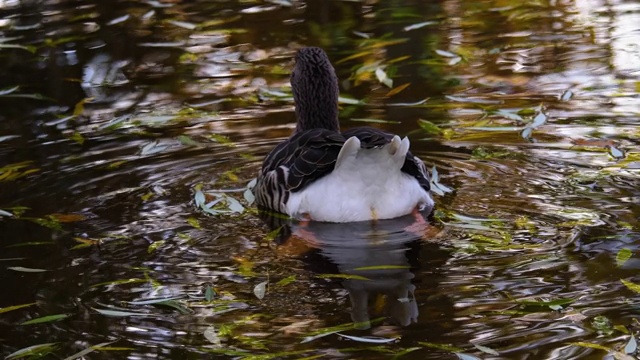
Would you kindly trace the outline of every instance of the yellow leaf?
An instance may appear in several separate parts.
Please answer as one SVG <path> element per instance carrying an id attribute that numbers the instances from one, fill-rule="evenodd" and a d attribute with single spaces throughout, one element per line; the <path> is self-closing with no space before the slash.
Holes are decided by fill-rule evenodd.
<path id="1" fill-rule="evenodd" d="M 621 278 L 621 282 L 628 288 L 633 291 L 637 293 L 640 293 L 640 284 L 633 283 L 633 282 L 622 279 Z"/>
<path id="2" fill-rule="evenodd" d="M 63 214 L 55 213 L 50 215 L 48 215 L 59 222 L 65 223 L 81 221 L 86 219 L 87 218 L 83 215 L 79 214 Z"/>
<path id="3" fill-rule="evenodd" d="M 389 91 L 386 95 L 386 97 L 390 97 L 402 91 L 411 85 L 409 84 L 411 83 L 407 83 L 402 85 L 401 85 L 394 88 Z"/>

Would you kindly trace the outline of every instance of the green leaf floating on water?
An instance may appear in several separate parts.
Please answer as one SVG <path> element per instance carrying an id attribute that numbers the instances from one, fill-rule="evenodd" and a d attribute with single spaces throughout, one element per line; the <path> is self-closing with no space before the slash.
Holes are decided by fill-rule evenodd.
<path id="1" fill-rule="evenodd" d="M 16 310 L 27 307 L 35 305 L 37 303 L 33 302 L 35 303 L 30 303 L 17 305 L 0 308 L 0 314 Z"/>
<path id="2" fill-rule="evenodd" d="M 107 346 L 115 342 L 113 341 L 111 342 L 105 342 L 91 346 L 77 353 L 63 359 L 64 360 L 74 360 L 79 358 L 83 358 L 86 355 L 94 351 L 99 349 L 99 348 Z"/>
<path id="3" fill-rule="evenodd" d="M 640 284 L 633 283 L 633 282 L 622 279 L 621 278 L 621 282 L 629 289 L 637 293 L 640 293 Z"/>
<path id="4" fill-rule="evenodd" d="M 70 314 L 58 314 L 54 315 L 50 315 L 37 318 L 26 321 L 19 324 L 20 325 L 28 325 L 44 323 L 58 321 L 66 318 L 70 316 Z"/>
<path id="5" fill-rule="evenodd" d="M 23 348 L 16 351 L 12 353 L 5 357 L 5 360 L 24 358 L 28 357 L 31 358 L 40 358 L 52 353 L 57 349 L 57 343 L 43 343 Z"/>
<path id="6" fill-rule="evenodd" d="M 616 255 L 616 263 L 618 267 L 620 267 L 624 265 L 624 263 L 630 259 L 632 255 L 632 251 L 630 249 L 626 248 L 621 248 Z"/>

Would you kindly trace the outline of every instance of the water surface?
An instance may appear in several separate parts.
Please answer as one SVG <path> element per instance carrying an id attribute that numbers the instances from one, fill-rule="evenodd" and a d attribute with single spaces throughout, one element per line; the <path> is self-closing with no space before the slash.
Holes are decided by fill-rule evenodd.
<path id="1" fill-rule="evenodd" d="M 640 77 L 640 5 L 633 2 L 584 0 L 522 3 L 513 1 L 378 1 L 111 1 L 0 1 L 0 58 L 2 65 L 0 101 L 0 275 L 0 355 L 64 358 L 91 348 L 86 358 L 191 359 L 212 357 L 456 359 L 456 353 L 482 358 L 525 359 L 600 359 L 615 350 L 619 358 L 638 356 L 629 339 L 638 333 L 640 216 Z M 374 126 L 411 138 L 412 151 L 438 172 L 435 213 L 424 223 L 410 217 L 374 224 L 296 224 L 256 214 L 245 191 L 269 150 L 292 132 L 295 120 L 288 79 L 294 53 L 301 46 L 320 46 L 327 50 L 341 81 L 341 127 Z"/>

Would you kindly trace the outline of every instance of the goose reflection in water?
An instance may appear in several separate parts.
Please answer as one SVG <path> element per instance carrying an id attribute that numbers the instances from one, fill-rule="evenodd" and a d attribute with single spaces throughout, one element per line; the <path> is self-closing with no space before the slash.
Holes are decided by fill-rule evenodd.
<path id="1" fill-rule="evenodd" d="M 416 286 L 412 281 L 415 276 L 413 272 L 424 262 L 443 264 L 448 256 L 448 251 L 441 249 L 439 245 L 431 240 L 438 230 L 420 215 L 409 215 L 394 219 L 346 223 L 298 222 L 263 214 L 263 220 L 273 229 L 280 229 L 276 240 L 281 247 L 295 249 L 289 252 L 299 253 L 302 244 L 304 260 L 315 273 L 336 275 L 342 279 L 342 286 L 348 291 L 351 305 L 351 319 L 362 329 L 370 327 L 370 309 L 369 304 L 381 296 L 385 298 L 385 315 L 391 318 L 398 325 L 407 326 L 418 321 L 419 310 L 415 295 Z"/>

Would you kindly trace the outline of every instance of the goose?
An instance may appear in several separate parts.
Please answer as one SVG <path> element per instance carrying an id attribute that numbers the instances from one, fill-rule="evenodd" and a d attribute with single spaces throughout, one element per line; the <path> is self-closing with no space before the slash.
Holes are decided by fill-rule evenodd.
<path id="1" fill-rule="evenodd" d="M 409 140 L 372 127 L 358 127 L 341 132 L 338 119 L 338 105 L 339 89 L 337 75 L 325 51 L 317 47 L 304 47 L 296 52 L 295 64 L 290 77 L 297 121 L 295 130 L 289 138 L 276 146 L 265 158 L 254 188 L 255 200 L 259 209 L 285 214 L 294 219 L 310 221 L 340 223 L 389 219 L 420 212 L 430 212 L 435 204 L 430 194 L 430 180 L 424 163 L 409 151 L 410 144 Z"/>

